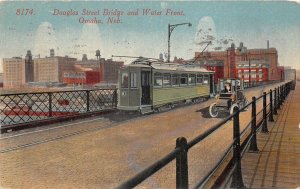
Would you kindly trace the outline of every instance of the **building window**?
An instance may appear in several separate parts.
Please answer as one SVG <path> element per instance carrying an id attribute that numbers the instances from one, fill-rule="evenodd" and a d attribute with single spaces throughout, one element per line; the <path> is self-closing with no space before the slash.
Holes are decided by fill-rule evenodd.
<path id="1" fill-rule="evenodd" d="M 163 80 L 163 76 L 162 73 L 155 73 L 154 76 L 154 87 L 162 87 Z"/>
<path id="2" fill-rule="evenodd" d="M 194 74 L 189 74 L 188 83 L 190 85 L 195 85 L 196 81 L 196 75 Z"/>
<path id="3" fill-rule="evenodd" d="M 121 88 L 128 88 L 128 73 L 122 73 L 122 74 L 121 78 L 122 76 L 121 84 Z"/>
<path id="4" fill-rule="evenodd" d="M 135 73 L 130 73 L 130 87 L 133 88 L 137 88 L 137 74 Z"/>
<path id="5" fill-rule="evenodd" d="M 163 85 L 164 87 L 168 87 L 171 86 L 171 74 L 167 73 L 166 72 L 163 76 Z"/>
<path id="6" fill-rule="evenodd" d="M 178 86 L 179 84 L 179 75 L 177 74 L 172 74 L 172 86 Z"/>

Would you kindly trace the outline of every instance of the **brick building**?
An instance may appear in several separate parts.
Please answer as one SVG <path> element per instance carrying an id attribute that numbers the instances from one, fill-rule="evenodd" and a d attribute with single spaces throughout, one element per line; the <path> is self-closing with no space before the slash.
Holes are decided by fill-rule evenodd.
<path id="1" fill-rule="evenodd" d="M 236 77 L 236 73 L 235 69 L 236 65 L 236 61 L 235 56 L 236 58 L 236 52 L 234 44 L 232 44 L 230 48 L 229 48 L 225 51 L 221 51 L 203 52 L 204 53 L 199 52 L 195 52 L 195 60 L 198 61 L 219 61 L 223 62 L 223 77 L 228 78 L 234 78 Z"/>
<path id="2" fill-rule="evenodd" d="M 253 84 L 259 83 L 262 82 L 269 81 L 269 65 L 266 61 L 262 60 L 254 60 L 252 61 L 240 61 L 237 63 L 236 72 L 237 78 L 240 78 L 244 80 L 245 84 L 245 85 L 249 85 L 249 81 L 250 82 Z M 249 66 L 250 64 L 250 68 Z"/>
<path id="3" fill-rule="evenodd" d="M 269 80 L 280 80 L 284 77 L 281 76 L 281 68 L 279 68 L 278 59 L 278 53 L 276 49 L 277 48 L 269 48 L 265 49 L 247 49 L 245 53 L 241 52 L 238 48 L 236 55 L 236 60 L 237 62 L 242 61 L 250 61 L 250 62 L 262 60 L 268 63 L 269 65 Z"/>
<path id="4" fill-rule="evenodd" d="M 278 65 L 278 54 L 276 48 L 271 48 L 267 47 L 266 49 L 248 49 L 242 45 L 244 44 L 240 42 L 240 45 L 237 49 L 233 43 L 230 48 L 225 51 L 202 52 L 195 52 L 195 57 L 196 61 L 210 61 L 215 60 L 222 61 L 224 66 L 223 69 L 225 79 L 226 78 L 239 78 L 239 72 L 245 74 L 247 69 L 241 68 L 237 69 L 239 64 L 242 64 L 246 66 L 250 63 L 253 70 L 250 69 L 250 71 L 255 72 L 260 69 L 259 65 L 254 65 L 254 61 L 263 61 L 265 66 L 264 68 L 261 68 L 263 75 L 262 79 L 273 80 L 282 80 L 284 76 L 284 69 Z M 253 77 L 256 74 L 252 73 Z M 256 82 L 256 79 L 252 80 Z M 249 65 L 248 68 L 249 71 Z M 267 75 L 267 77 L 264 76 Z M 260 80 L 260 78 L 257 79 Z M 250 80 L 251 82 L 251 77 Z"/>
<path id="5" fill-rule="evenodd" d="M 25 83 L 25 59 L 23 59 L 19 57 L 14 57 L 12 58 L 4 58 L 3 61 L 3 85 L 5 88 L 9 88 L 22 87 Z"/>
<path id="6" fill-rule="evenodd" d="M 63 82 L 69 85 L 81 85 L 79 86 L 88 85 L 92 85 L 100 82 L 100 72 L 98 71 L 80 71 L 78 72 L 72 71 L 70 72 L 64 72 Z"/>
<path id="7" fill-rule="evenodd" d="M 75 65 L 76 71 L 98 71 L 100 74 L 100 83 L 117 83 L 118 81 L 118 69 L 124 65 L 124 62 L 120 61 L 114 61 L 111 59 L 107 59 L 98 57 L 98 59 L 96 60 L 88 60 L 85 54 L 83 57 L 81 61 L 77 61 Z"/>
<path id="8" fill-rule="evenodd" d="M 67 71 L 74 71 L 74 67 L 76 60 L 76 58 L 62 57 L 56 56 L 52 56 L 50 57 L 42 58 L 38 58 L 34 59 L 34 78 L 35 82 L 63 82 L 63 73 Z"/>

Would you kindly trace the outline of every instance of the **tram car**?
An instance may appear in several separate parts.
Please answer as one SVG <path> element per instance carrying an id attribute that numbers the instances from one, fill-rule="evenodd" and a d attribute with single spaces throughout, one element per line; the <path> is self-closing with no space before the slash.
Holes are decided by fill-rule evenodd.
<path id="1" fill-rule="evenodd" d="M 143 114 L 155 111 L 160 111 L 165 107 L 173 108 L 176 103 L 191 101 L 196 102 L 205 98 L 207 98 L 214 93 L 213 80 L 213 72 L 207 70 L 194 65 L 188 65 L 155 61 L 153 61 L 146 59 L 137 59 L 130 64 L 123 67 L 119 70 L 118 103 L 117 109 L 127 111 L 139 111 Z"/>

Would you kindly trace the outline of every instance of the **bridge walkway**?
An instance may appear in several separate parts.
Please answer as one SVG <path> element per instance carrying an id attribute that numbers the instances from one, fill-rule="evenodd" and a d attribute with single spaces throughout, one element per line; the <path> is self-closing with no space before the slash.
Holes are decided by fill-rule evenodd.
<path id="1" fill-rule="evenodd" d="M 246 153 L 242 160 L 242 171 L 244 184 L 248 188 L 296 188 L 300 187 L 300 84 L 298 83 L 294 91 L 292 90 L 284 103 L 279 110 L 274 122 L 268 122 L 269 133 L 258 133 L 257 137 L 258 147 L 260 151 L 257 153 Z"/>

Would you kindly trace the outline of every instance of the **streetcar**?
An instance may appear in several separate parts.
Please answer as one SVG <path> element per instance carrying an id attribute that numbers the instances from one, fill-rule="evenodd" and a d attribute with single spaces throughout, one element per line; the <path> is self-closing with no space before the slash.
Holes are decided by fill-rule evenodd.
<path id="1" fill-rule="evenodd" d="M 118 104 L 117 108 L 120 110 L 129 111 L 138 111 L 144 114 L 156 111 L 160 112 L 163 108 L 167 107 L 171 108 L 178 103 L 191 101 L 196 102 L 209 98 L 214 93 L 213 80 L 213 72 L 199 67 L 199 65 L 170 63 L 163 62 L 142 58 L 138 58 L 130 64 L 123 67 L 119 70 L 118 93 Z"/>

